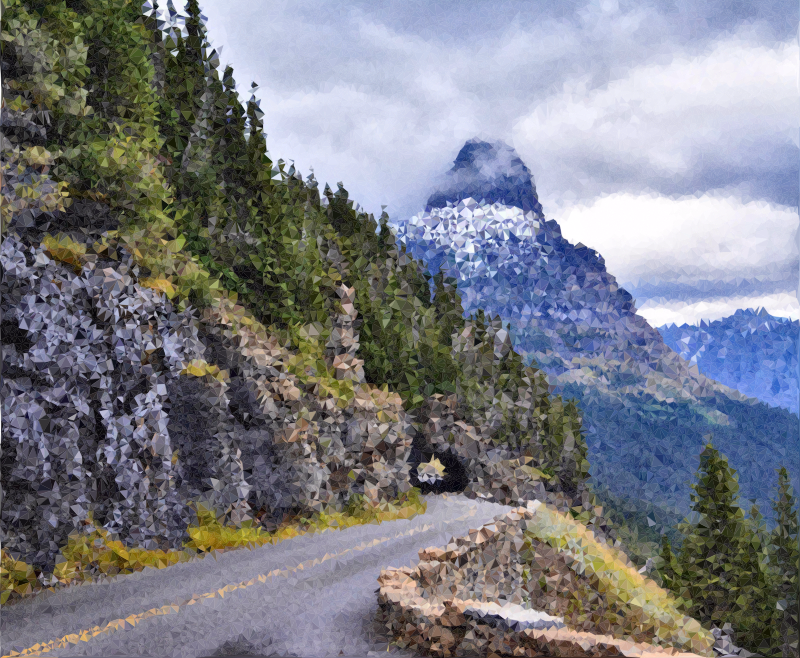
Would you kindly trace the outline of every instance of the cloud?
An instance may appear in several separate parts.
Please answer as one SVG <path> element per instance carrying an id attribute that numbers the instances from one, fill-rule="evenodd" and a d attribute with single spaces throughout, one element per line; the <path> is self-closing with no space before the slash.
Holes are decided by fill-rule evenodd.
<path id="1" fill-rule="evenodd" d="M 556 215 L 565 238 L 574 243 L 581 242 L 603 255 L 607 268 L 636 299 L 642 315 L 662 325 L 664 317 L 683 317 L 686 322 L 705 312 L 704 318 L 740 307 L 731 304 L 763 305 L 769 310 L 796 310 L 796 294 L 800 264 L 797 241 L 800 219 L 796 209 L 760 201 L 745 201 L 733 190 L 722 190 L 697 197 L 670 198 L 656 195 L 613 194 L 596 199 L 591 204 L 561 207 Z M 785 301 L 789 297 L 795 299 L 792 305 Z"/>
<path id="2" fill-rule="evenodd" d="M 702 22 L 737 15 L 717 3 L 663 5 L 607 1 L 582 3 L 506 3 L 475 1 L 466 12 L 461 3 L 381 0 L 347 3 L 297 1 L 213 0 L 203 3 L 214 43 L 226 43 L 223 58 L 233 62 L 240 89 L 245 93 L 252 79 L 260 84 L 269 149 L 274 158 L 292 159 L 304 175 L 312 165 L 321 183 L 343 181 L 354 199 L 375 214 L 385 202 L 394 216 L 414 214 L 427 197 L 430 178 L 445 171 L 466 139 L 477 136 L 513 142 L 536 177 L 545 210 L 564 199 L 587 199 L 604 192 L 664 189 L 677 180 L 688 180 L 701 191 L 708 178 L 716 186 L 760 177 L 765 183 L 754 192 L 775 194 L 783 201 L 797 195 L 796 150 L 797 46 L 792 42 L 774 48 L 777 20 L 768 10 L 731 34 L 697 29 Z M 698 92 L 698 81 L 705 81 L 706 90 Z M 776 178 L 776 160 L 783 174 Z"/>
<path id="3" fill-rule="evenodd" d="M 800 105 L 797 91 L 800 51 L 795 40 L 771 48 L 753 41 L 753 34 L 745 32 L 710 44 L 709 51 L 700 55 L 694 52 L 677 53 L 668 63 L 642 63 L 628 70 L 624 76 L 599 89 L 588 89 L 586 77 L 566 81 L 563 89 L 540 102 L 514 126 L 514 142 L 523 159 L 549 163 L 537 177 L 543 197 L 572 199 L 597 195 L 604 189 L 656 187 L 680 178 L 697 183 L 705 161 L 726 172 L 729 183 L 742 181 L 737 175 L 743 168 L 753 173 L 760 163 L 770 166 L 773 152 L 788 148 L 794 160 L 777 163 L 797 172 L 798 138 Z M 797 204 L 797 173 L 793 175 L 789 197 Z"/>
<path id="4" fill-rule="evenodd" d="M 752 309 L 765 308 L 767 312 L 776 317 L 786 317 L 796 320 L 800 319 L 800 303 L 795 293 L 778 293 L 773 295 L 755 296 L 736 296 L 704 301 L 688 304 L 678 300 L 668 301 L 659 301 L 649 300 L 639 307 L 637 312 L 646 319 L 651 326 L 658 327 L 669 323 L 698 325 L 700 320 L 713 321 L 733 315 L 737 309 Z"/>

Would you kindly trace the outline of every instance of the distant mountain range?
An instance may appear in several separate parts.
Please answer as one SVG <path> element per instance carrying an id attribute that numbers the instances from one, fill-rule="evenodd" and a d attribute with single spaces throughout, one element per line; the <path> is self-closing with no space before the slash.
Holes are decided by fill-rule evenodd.
<path id="1" fill-rule="evenodd" d="M 738 310 L 731 316 L 711 322 L 702 321 L 699 326 L 670 324 L 658 328 L 665 343 L 686 360 L 697 365 L 701 373 L 745 394 L 758 399 L 772 406 L 783 407 L 797 414 L 800 406 L 798 384 L 798 337 L 800 333 L 800 322 L 771 315 L 763 309 Z"/>
<path id="2" fill-rule="evenodd" d="M 798 421 L 788 410 L 770 407 L 702 374 L 700 368 L 675 352 L 636 310 L 633 298 L 606 269 L 600 254 L 582 244 L 574 245 L 562 237 L 558 222 L 545 219 L 531 173 L 508 144 L 469 140 L 460 151 L 452 169 L 438 183 L 423 212 L 399 223 L 397 233 L 413 256 L 425 260 L 432 274 L 443 268 L 456 279 L 466 315 L 482 309 L 507 321 L 516 349 L 546 372 L 556 392 L 577 399 L 583 414 L 595 484 L 631 501 L 642 501 L 656 522 L 671 522 L 688 511 L 690 490 L 700 451 L 709 436 L 739 472 L 742 499 L 755 498 L 767 519 L 776 478 L 774 469 L 784 463 L 797 478 Z"/>

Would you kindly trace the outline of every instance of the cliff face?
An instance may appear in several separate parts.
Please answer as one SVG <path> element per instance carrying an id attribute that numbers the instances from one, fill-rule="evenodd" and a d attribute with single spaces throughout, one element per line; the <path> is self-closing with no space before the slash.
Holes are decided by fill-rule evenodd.
<path id="1" fill-rule="evenodd" d="M 69 533 L 85 526 L 90 517 L 132 546 L 180 548 L 199 502 L 214 509 L 224 522 L 240 523 L 251 518 L 268 526 L 286 514 L 318 510 L 325 505 L 342 506 L 354 492 L 378 500 L 392 498 L 409 488 L 410 425 L 398 397 L 361 384 L 350 289 L 340 288 L 343 310 L 326 347 L 325 362 L 340 380 L 351 380 L 355 394 L 348 402 L 337 401 L 290 370 L 296 357 L 276 337 L 243 322 L 243 309 L 229 302 L 201 312 L 190 307 L 180 311 L 160 289 L 163 283 L 146 277 L 126 251 L 97 243 L 47 240 L 44 245 L 29 244 L 12 231 L 0 250 L 3 332 L 2 545 L 13 557 L 50 570 Z"/>

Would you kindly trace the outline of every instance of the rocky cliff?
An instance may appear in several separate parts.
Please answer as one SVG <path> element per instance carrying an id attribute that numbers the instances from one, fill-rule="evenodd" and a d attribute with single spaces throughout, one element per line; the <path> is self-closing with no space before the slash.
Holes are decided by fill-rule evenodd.
<path id="1" fill-rule="evenodd" d="M 132 546 L 179 548 L 200 504 L 216 511 L 222 521 L 240 524 L 250 519 L 268 526 L 289 513 L 309 512 L 330 504 L 340 508 L 356 492 L 377 501 L 392 498 L 409 488 L 410 423 L 398 397 L 362 383 L 350 288 L 339 288 L 343 310 L 325 347 L 324 362 L 339 382 L 351 381 L 353 396 L 347 401 L 325 392 L 325 380 L 296 374 L 298 356 L 230 301 L 201 311 L 190 306 L 180 309 L 167 296 L 164 282 L 147 277 L 128 252 L 102 241 L 45 238 L 39 245 L 25 240 L 12 229 L 0 249 L 3 333 L 2 548 L 18 559 L 50 570 L 70 532 L 82 529 L 90 517 Z"/>

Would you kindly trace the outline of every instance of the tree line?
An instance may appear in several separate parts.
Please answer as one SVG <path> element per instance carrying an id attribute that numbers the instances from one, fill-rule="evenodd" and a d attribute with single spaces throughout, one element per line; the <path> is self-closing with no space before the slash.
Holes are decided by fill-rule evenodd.
<path id="1" fill-rule="evenodd" d="M 710 441 L 700 453 L 700 462 L 691 496 L 691 514 L 677 527 L 682 539 L 679 551 L 674 549 L 667 535 L 662 535 L 660 555 L 657 561 L 657 574 L 663 586 L 675 593 L 685 613 L 705 624 L 720 627 L 729 622 L 736 631 L 736 644 L 748 650 L 767 656 L 797 657 L 799 620 L 798 599 L 800 553 L 797 500 L 791 487 L 789 473 L 785 467 L 779 468 L 777 495 L 772 504 L 775 515 L 775 526 L 770 533 L 755 502 L 746 512 L 739 499 L 737 473 Z"/>

